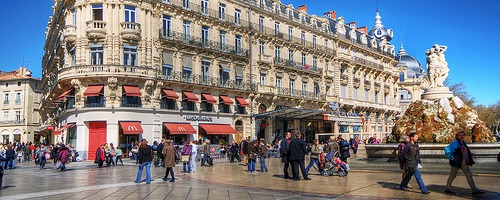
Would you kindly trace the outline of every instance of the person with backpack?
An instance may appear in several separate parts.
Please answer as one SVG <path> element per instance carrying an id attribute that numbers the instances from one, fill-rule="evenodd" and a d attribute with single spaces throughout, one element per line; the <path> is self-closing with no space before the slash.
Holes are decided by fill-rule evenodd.
<path id="1" fill-rule="evenodd" d="M 405 170 L 404 163 L 403 150 L 404 152 L 405 147 L 409 142 L 410 141 L 409 137 L 405 134 L 401 136 L 399 142 L 400 142 L 398 146 L 398 152 L 397 157 L 398 155 L 398 162 L 401 170 L 402 169 L 403 170 L 402 177 L 402 181 L 406 175 L 408 172 L 409 171 Z M 414 188 L 408 183 L 407 188 L 412 189 Z"/>
<path id="2" fill-rule="evenodd" d="M 190 173 L 191 171 L 191 161 L 192 146 L 188 143 L 190 142 L 186 140 L 184 143 L 184 145 L 181 152 L 181 160 L 183 163 L 183 173 Z"/>
<path id="3" fill-rule="evenodd" d="M 422 194 L 428 194 L 432 192 L 428 191 L 418 169 L 418 165 L 420 162 L 419 147 L 417 143 L 419 138 L 418 134 L 415 131 L 409 134 L 410 141 L 405 147 L 403 153 L 404 167 L 408 172 L 399 186 L 399 190 L 410 191 L 410 190 L 407 186 L 412 176 L 414 176 L 420 188 Z"/>
<path id="4" fill-rule="evenodd" d="M 110 143 L 109 149 L 108 152 L 109 162 L 108 166 L 112 166 L 115 167 L 116 165 L 115 161 L 116 159 L 116 149 L 113 144 L 114 143 Z"/>
<path id="5" fill-rule="evenodd" d="M 449 163 L 451 167 L 449 176 L 447 182 L 445 193 L 448 194 L 456 194 L 451 188 L 451 184 L 456 177 L 459 169 L 465 174 L 467 181 L 469 185 L 472 190 L 472 195 L 484 194 L 485 192 L 478 189 L 475 184 L 469 167 L 476 163 L 473 160 L 471 151 L 467 145 L 464 140 L 465 134 L 462 130 L 456 134 L 456 140 L 451 143 L 451 144 L 444 148 L 445 155 L 449 159 Z"/>

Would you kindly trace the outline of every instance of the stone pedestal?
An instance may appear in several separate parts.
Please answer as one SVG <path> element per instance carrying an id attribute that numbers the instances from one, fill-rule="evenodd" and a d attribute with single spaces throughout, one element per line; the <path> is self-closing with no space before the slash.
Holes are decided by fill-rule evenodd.
<path id="1" fill-rule="evenodd" d="M 430 88 L 426 90 L 424 94 L 422 94 L 422 99 L 427 100 L 436 100 L 440 99 L 444 97 L 446 98 L 450 98 L 453 97 L 453 93 L 450 91 L 448 87 L 437 87 L 433 88 Z"/>

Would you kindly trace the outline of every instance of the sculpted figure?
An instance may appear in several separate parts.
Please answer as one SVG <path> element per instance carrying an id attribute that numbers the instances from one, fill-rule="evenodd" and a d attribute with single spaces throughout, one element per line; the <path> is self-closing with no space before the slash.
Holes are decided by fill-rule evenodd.
<path id="1" fill-rule="evenodd" d="M 429 80 L 430 84 L 429 88 L 442 87 L 444 87 L 443 83 L 447 77 L 449 72 L 448 64 L 445 59 L 444 53 L 447 49 L 447 46 L 442 46 L 435 44 L 433 47 L 429 49 L 425 52 L 427 56 L 427 67 L 429 74 Z"/>

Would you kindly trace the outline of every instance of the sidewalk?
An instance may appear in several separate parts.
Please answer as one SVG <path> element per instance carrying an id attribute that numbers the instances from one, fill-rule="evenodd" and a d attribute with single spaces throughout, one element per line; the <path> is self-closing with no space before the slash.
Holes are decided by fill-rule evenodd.
<path id="1" fill-rule="evenodd" d="M 137 167 L 134 162 L 126 159 L 124 166 L 98 168 L 93 162 L 70 163 L 67 167 L 72 170 L 62 172 L 51 169 L 52 163 L 46 165 L 50 169 L 40 170 L 32 163 L 18 163 L 19 168 L 12 170 L 6 170 L 3 187 L 0 191 L 0 199 L 29 199 L 33 198 L 46 199 L 191 199 L 341 199 L 474 199 L 464 176 L 460 174 L 455 180 L 453 186 L 458 195 L 445 195 L 444 191 L 447 177 L 447 173 L 430 173 L 422 172 L 424 180 L 431 194 L 421 194 L 419 189 L 414 189 L 409 192 L 398 190 L 397 187 L 401 180 L 401 173 L 397 163 L 375 162 L 363 161 L 361 154 L 359 159 L 354 158 L 350 159 L 352 171 L 345 177 L 322 177 L 315 170 L 311 169 L 310 174 L 311 181 L 298 181 L 286 180 L 282 178 L 282 163 L 276 158 L 267 159 L 269 171 L 255 174 L 246 172 L 246 167 L 236 163 L 230 163 L 222 159 L 216 159 L 214 167 L 200 167 L 198 162 L 197 173 L 180 173 L 183 164 L 177 165 L 175 172 L 177 179 L 175 183 L 161 181 L 166 169 L 152 167 L 151 171 L 154 181 L 149 185 L 144 183 L 138 184 L 134 183 Z M 473 177 L 477 186 L 487 192 L 474 198 L 487 199 L 500 199 L 500 189 L 497 183 L 500 177 L 500 173 L 496 172 Z M 432 163 L 423 166 L 430 169 L 435 167 Z M 411 183 L 415 188 L 419 188 L 417 183 L 412 179 Z M 493 163 L 496 170 L 500 169 L 500 163 Z M 444 171 L 450 170 L 446 165 Z M 260 163 L 255 167 L 259 169 Z"/>

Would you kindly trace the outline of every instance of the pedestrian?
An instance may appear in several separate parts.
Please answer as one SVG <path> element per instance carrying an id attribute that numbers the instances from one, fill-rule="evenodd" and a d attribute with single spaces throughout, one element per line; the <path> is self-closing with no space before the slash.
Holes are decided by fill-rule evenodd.
<path id="1" fill-rule="evenodd" d="M 242 150 L 243 156 L 243 165 L 246 166 L 247 166 L 248 160 L 248 153 L 249 155 L 248 149 L 248 145 L 250 141 L 250 136 L 247 136 L 246 140 L 244 139 L 241 144 L 240 146 Z"/>
<path id="2" fill-rule="evenodd" d="M 253 173 L 257 173 L 257 171 L 255 169 L 256 161 L 259 151 L 258 145 L 258 141 L 255 139 L 249 143 L 248 146 L 248 152 L 249 152 L 247 156 L 248 157 L 248 161 L 247 166 L 248 172 Z"/>
<path id="3" fill-rule="evenodd" d="M 465 134 L 462 130 L 456 134 L 456 140 L 454 141 L 446 147 L 444 149 L 446 157 L 449 159 L 449 163 L 451 167 L 449 175 L 447 182 L 445 193 L 450 194 L 456 194 L 451 188 L 452 182 L 456 178 L 459 168 L 465 174 L 467 181 L 469 185 L 472 190 L 472 194 L 475 195 L 480 194 L 484 194 L 485 192 L 478 189 L 475 184 L 469 167 L 476 163 L 473 160 L 471 151 L 467 145 L 464 140 Z"/>
<path id="4" fill-rule="evenodd" d="M 65 166 L 68 161 L 69 157 L 70 157 L 70 153 L 68 148 L 62 144 L 60 145 L 62 145 L 59 150 L 58 153 L 58 162 L 61 162 L 61 165 L 60 170 L 63 171 L 67 171 L 66 166 Z"/>
<path id="5" fill-rule="evenodd" d="M 103 167 L 103 164 L 105 160 L 105 154 L 104 147 L 105 145 L 103 144 L 97 148 L 96 153 L 96 157 L 94 163 L 98 164 L 98 167 L 101 168 Z"/>
<path id="6" fill-rule="evenodd" d="M 321 175 L 323 172 L 321 168 L 320 169 L 319 157 L 320 151 L 320 147 L 317 139 L 314 139 L 312 143 L 311 149 L 310 162 L 308 166 L 307 166 L 305 170 L 307 175 L 310 169 L 310 168 L 314 166 L 314 164 L 316 164 Z"/>
<path id="7" fill-rule="evenodd" d="M 268 170 L 267 166 L 265 162 L 265 160 L 267 157 L 267 152 L 268 148 L 264 141 L 264 139 L 261 139 L 259 145 L 259 150 L 260 166 L 261 172 L 267 172 Z"/>
<path id="8" fill-rule="evenodd" d="M 408 172 L 405 168 L 404 165 L 403 151 L 404 151 L 406 145 L 409 143 L 410 139 L 406 134 L 405 134 L 401 136 L 399 141 L 400 143 L 398 146 L 398 162 L 401 170 L 402 169 L 403 170 L 402 177 L 402 181 Z M 414 188 L 408 183 L 407 188 L 412 189 Z"/>
<path id="9" fill-rule="evenodd" d="M 162 153 L 163 154 L 165 159 L 164 162 L 166 168 L 166 172 L 164 177 L 161 179 L 167 182 L 169 173 L 171 174 L 171 178 L 169 182 L 175 182 L 175 177 L 173 167 L 175 167 L 175 148 L 171 145 L 173 141 L 171 140 L 165 140 L 165 144 L 163 148 Z"/>
<path id="10" fill-rule="evenodd" d="M 289 159 L 290 159 L 293 165 L 292 166 L 293 179 L 294 181 L 298 181 L 300 179 L 299 174 L 299 166 L 303 176 L 304 181 L 305 180 L 311 180 L 310 177 L 309 179 L 305 170 L 304 157 L 307 152 L 305 140 L 301 138 L 302 134 L 299 132 L 300 133 L 296 133 L 296 138 L 293 139 L 290 143 L 289 147 L 290 155 Z"/>
<path id="11" fill-rule="evenodd" d="M 235 158 L 238 162 L 241 162 L 241 158 L 239 156 L 239 147 L 237 142 L 233 140 L 233 142 L 230 148 L 231 155 L 230 158 L 230 162 L 233 163 Z"/>
<path id="12" fill-rule="evenodd" d="M 351 138 L 349 142 L 349 144 L 351 148 L 352 149 L 354 154 L 357 154 L 358 144 L 358 137 L 356 136 L 355 138 Z"/>
<path id="13" fill-rule="evenodd" d="M 0 165 L 0 190 L 2 190 L 2 185 L 3 181 L 4 171 L 3 165 Z M 4 157 L 0 157 L 0 160 L 4 159 L 2 158 Z"/>
<path id="14" fill-rule="evenodd" d="M 325 154 L 327 154 L 334 151 L 337 152 L 339 152 L 339 145 L 336 141 L 335 137 L 334 136 L 330 136 L 329 141 L 328 139 L 328 144 L 326 145 Z"/>
<path id="15" fill-rule="evenodd" d="M 37 156 L 38 154 L 38 160 L 40 168 L 40 169 L 44 169 L 44 167 L 46 163 L 46 154 L 48 154 L 47 152 L 47 148 L 44 144 L 40 144 L 40 145 L 37 151 L 36 152 Z"/>
<path id="16" fill-rule="evenodd" d="M 122 167 L 123 165 L 122 156 L 123 152 L 122 152 L 121 148 L 116 148 L 116 158 L 115 162 L 117 166 L 118 165 L 118 161 L 119 159 Z"/>
<path id="17" fill-rule="evenodd" d="M 201 166 L 205 166 L 205 162 L 207 162 L 208 166 L 211 166 L 211 163 L 209 162 L 210 156 L 210 141 L 209 139 L 205 139 L 205 145 L 204 143 L 202 148 L 203 150 L 203 155 L 204 153 L 203 157 L 201 161 Z"/>
<path id="18" fill-rule="evenodd" d="M 419 138 L 416 132 L 413 132 L 409 134 L 410 141 L 405 147 L 404 152 L 403 150 L 404 164 L 405 168 L 408 172 L 400 184 L 398 189 L 409 191 L 409 187 L 408 189 L 407 186 L 412 176 L 414 176 L 420 188 L 422 194 L 427 194 L 431 193 L 427 189 L 422 178 L 420 173 L 418 169 L 418 165 L 420 162 L 419 152 L 419 148 L 417 143 Z"/>
<path id="19" fill-rule="evenodd" d="M 289 175 L 288 170 L 290 166 L 289 153 L 290 153 L 289 149 L 289 145 L 291 141 L 290 138 L 291 138 L 291 134 L 290 132 L 286 132 L 285 134 L 285 138 L 283 139 L 279 142 L 280 150 L 281 162 L 284 163 L 284 169 L 283 167 L 284 177 L 285 179 L 289 179 L 291 178 Z"/>
<path id="20" fill-rule="evenodd" d="M 25 145 L 23 148 L 24 156 L 24 161 L 30 161 L 31 155 L 31 150 L 29 145 Z"/>
<path id="21" fill-rule="evenodd" d="M 147 140 L 143 140 L 142 142 L 141 140 L 140 146 L 137 153 L 138 158 L 139 166 L 136 178 L 135 183 L 140 183 L 141 181 L 141 177 L 143 169 L 146 168 L 146 184 L 150 184 L 151 182 L 151 173 L 150 169 L 152 161 L 153 155 L 153 151 L 151 146 L 147 144 Z"/>
<path id="22" fill-rule="evenodd" d="M 347 159 L 350 157 L 350 153 L 349 151 L 350 147 L 349 142 L 341 137 L 339 137 L 338 140 L 339 140 L 340 152 L 340 158 L 343 162 L 347 163 Z"/>
<path id="23" fill-rule="evenodd" d="M 196 172 L 196 160 L 198 149 L 197 149 L 198 147 L 196 139 L 195 141 L 194 139 L 191 143 L 192 148 L 191 163 L 191 170 L 192 172 Z"/>
<path id="24" fill-rule="evenodd" d="M 191 171 L 191 162 L 192 146 L 190 145 L 188 140 L 186 140 L 185 142 L 184 140 L 184 145 L 181 152 L 181 160 L 183 163 L 183 173 L 190 173 Z"/>
<path id="25" fill-rule="evenodd" d="M 110 143 L 109 148 L 109 162 L 110 164 L 108 165 L 115 167 L 116 165 L 115 161 L 116 159 L 116 149 L 113 144 L 114 143 Z"/>
<path id="26" fill-rule="evenodd" d="M 159 160 L 159 164 L 156 166 L 155 164 L 155 167 L 161 166 L 164 167 L 164 157 L 162 153 L 162 151 L 164 147 L 164 140 L 162 140 L 158 145 L 156 154 L 157 154 Z"/>
<path id="27" fill-rule="evenodd" d="M 14 148 L 16 147 L 8 143 L 7 148 L 5 151 L 6 162 L 4 168 L 5 169 L 15 169 L 15 161 L 16 153 Z"/>

